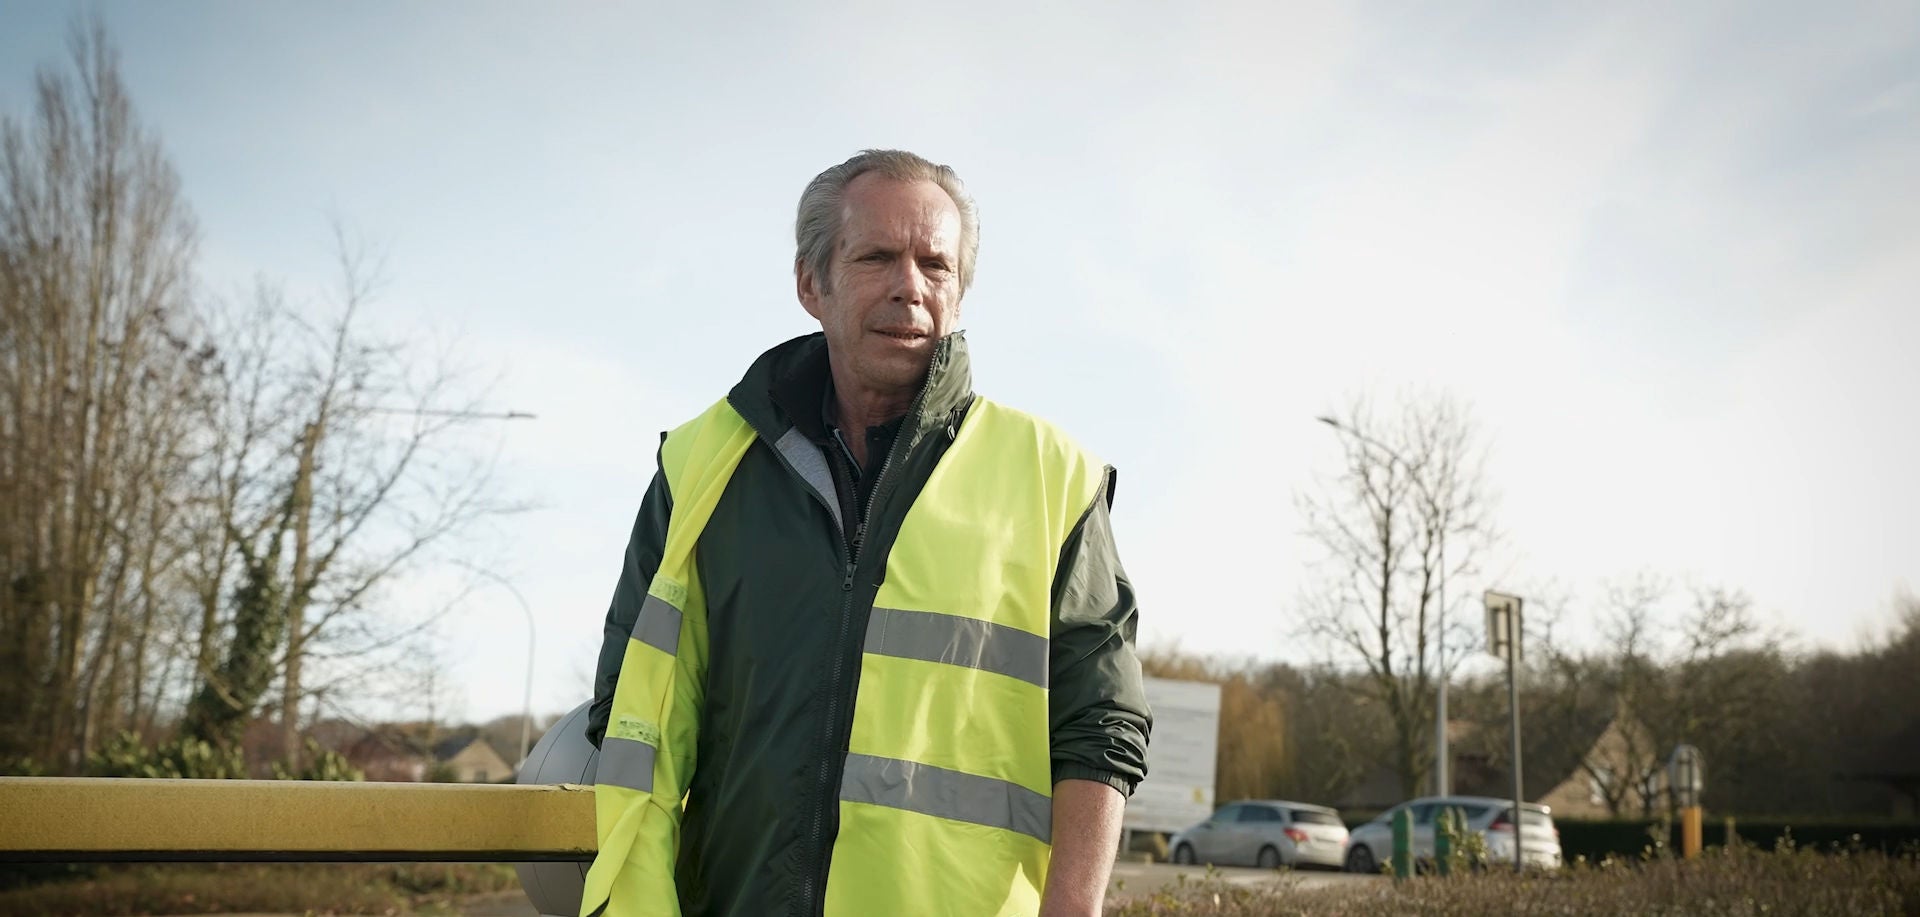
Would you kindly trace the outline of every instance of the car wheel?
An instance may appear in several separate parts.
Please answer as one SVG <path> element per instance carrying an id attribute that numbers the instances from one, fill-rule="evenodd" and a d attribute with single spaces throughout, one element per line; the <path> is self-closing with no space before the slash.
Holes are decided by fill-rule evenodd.
<path id="1" fill-rule="evenodd" d="M 1257 859 L 1258 867 L 1264 869 L 1277 869 L 1283 864 L 1279 851 L 1272 846 L 1266 846 L 1260 850 Z"/>
<path id="2" fill-rule="evenodd" d="M 1378 867 L 1369 847 L 1364 844 L 1354 845 L 1346 858 L 1346 867 L 1349 872 L 1365 874 L 1370 874 L 1378 871 Z"/>
<path id="3" fill-rule="evenodd" d="M 1181 843 L 1174 851 L 1173 861 L 1177 864 L 1188 865 L 1192 865 L 1196 863 L 1196 857 L 1193 849 L 1189 844 Z"/>

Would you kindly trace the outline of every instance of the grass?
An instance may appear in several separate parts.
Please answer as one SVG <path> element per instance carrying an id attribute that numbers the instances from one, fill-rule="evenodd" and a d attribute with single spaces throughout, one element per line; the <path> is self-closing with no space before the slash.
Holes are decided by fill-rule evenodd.
<path id="1" fill-rule="evenodd" d="M 1710 850 L 1693 862 L 1663 858 L 1577 863 L 1557 872 L 1516 875 L 1503 871 L 1304 889 L 1288 878 L 1255 889 L 1208 878 L 1109 905 L 1108 917 L 1268 917 L 1272 915 L 1370 915 L 1386 913 L 1448 917 L 1497 913 L 1537 915 L 1804 915 L 1810 917 L 1920 914 L 1920 851 L 1893 855 L 1858 849 L 1824 853 L 1787 844 L 1771 852 L 1748 847 Z M 424 915 L 453 913 L 466 896 L 518 889 L 512 867 L 502 864 L 128 864 L 106 866 L 13 868 L 0 875 L 0 914 L 86 917 L 264 912 L 327 915 Z"/>
<path id="2" fill-rule="evenodd" d="M 1711 850 L 1695 861 L 1663 859 L 1576 864 L 1558 872 L 1521 875 L 1500 871 L 1305 890 L 1286 880 L 1261 888 L 1238 887 L 1211 878 L 1108 907 L 1108 917 L 1266 917 L 1270 915 L 1369 915 L 1386 913 L 1446 917 L 1497 913 L 1539 915 L 1703 915 L 1707 917 L 1741 917 L 1761 914 L 1848 917 L 1920 914 L 1920 856 L 1911 851 L 1899 856 L 1860 850 L 1821 853 L 1788 845 L 1771 853 L 1748 848 Z"/>
<path id="3" fill-rule="evenodd" d="M 118 864 L 83 867 L 33 867 L 13 869 L 0 878 L 0 915 L 44 915 L 48 917 L 118 917 L 259 912 L 325 915 L 424 915 L 453 913 L 462 897 L 520 888 L 512 866 L 504 864 Z"/>

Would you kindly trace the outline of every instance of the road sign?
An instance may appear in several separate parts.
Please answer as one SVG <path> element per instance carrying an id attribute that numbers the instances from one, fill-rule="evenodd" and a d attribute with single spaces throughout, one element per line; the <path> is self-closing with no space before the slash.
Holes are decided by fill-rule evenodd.
<path id="1" fill-rule="evenodd" d="M 1704 789 L 1704 758 L 1698 748 L 1689 744 L 1680 744 L 1674 749 L 1668 765 L 1669 784 L 1675 795 L 1675 804 L 1681 808 L 1698 806 Z"/>
<path id="2" fill-rule="evenodd" d="M 1512 819 L 1515 871 L 1524 869 L 1522 836 L 1524 823 L 1523 804 L 1521 721 L 1518 697 L 1517 665 L 1522 656 L 1521 645 L 1523 600 L 1519 597 L 1487 590 L 1484 596 L 1490 651 L 1506 663 L 1509 693 L 1513 814 Z"/>
<path id="3" fill-rule="evenodd" d="M 1491 654 L 1504 661 L 1508 660 L 1510 649 L 1519 654 L 1516 658 L 1523 658 L 1523 651 L 1517 650 L 1521 643 L 1519 637 L 1522 630 L 1522 610 L 1523 600 L 1519 597 L 1491 591 L 1484 593 L 1487 618 L 1488 647 Z"/>

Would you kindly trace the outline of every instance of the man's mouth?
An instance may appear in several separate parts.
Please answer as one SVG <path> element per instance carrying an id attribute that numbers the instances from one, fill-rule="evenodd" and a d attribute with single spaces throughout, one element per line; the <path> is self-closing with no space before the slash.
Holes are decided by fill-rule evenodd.
<path id="1" fill-rule="evenodd" d="M 875 332 L 882 335 L 904 343 L 914 343 L 925 339 L 927 335 L 921 332 L 908 329 L 875 329 Z"/>

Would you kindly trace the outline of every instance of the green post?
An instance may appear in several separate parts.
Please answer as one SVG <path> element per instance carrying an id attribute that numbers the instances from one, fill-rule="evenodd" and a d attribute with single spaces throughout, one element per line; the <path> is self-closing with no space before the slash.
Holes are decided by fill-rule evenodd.
<path id="1" fill-rule="evenodd" d="M 1735 817 L 1727 816 L 1724 821 L 1724 847 L 1730 851 L 1739 845 L 1739 839 L 1737 835 Z"/>
<path id="2" fill-rule="evenodd" d="M 1452 851 L 1455 830 L 1454 809 L 1443 809 L 1436 814 L 1435 831 L 1435 864 L 1438 874 L 1443 877 L 1450 875 Z"/>
<path id="3" fill-rule="evenodd" d="M 1397 881 L 1411 876 L 1413 867 L 1411 846 L 1412 834 L 1412 816 L 1410 808 L 1402 808 L 1395 816 L 1392 823 L 1392 838 L 1393 844 L 1392 863 L 1393 875 Z"/>

